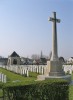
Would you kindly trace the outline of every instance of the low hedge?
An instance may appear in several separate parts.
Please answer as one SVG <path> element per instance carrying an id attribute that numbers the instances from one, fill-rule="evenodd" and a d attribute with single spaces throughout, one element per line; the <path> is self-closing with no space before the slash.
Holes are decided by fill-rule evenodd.
<path id="1" fill-rule="evenodd" d="M 57 81 L 52 80 L 54 81 L 48 80 L 45 81 L 35 82 L 32 84 L 21 85 L 15 86 L 17 85 L 10 85 L 12 86 L 8 85 L 4 85 L 3 88 L 4 100 L 69 100 L 69 96 L 68 98 L 69 92 L 68 94 L 69 90 L 69 86 L 67 82 L 62 80 L 55 80 Z"/>

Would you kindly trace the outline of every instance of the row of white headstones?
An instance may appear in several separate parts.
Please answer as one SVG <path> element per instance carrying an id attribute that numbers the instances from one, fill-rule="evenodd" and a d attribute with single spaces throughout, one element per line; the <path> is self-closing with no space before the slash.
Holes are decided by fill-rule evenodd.
<path id="1" fill-rule="evenodd" d="M 65 73 L 72 74 L 73 72 L 73 65 L 63 65 L 63 70 L 64 68 Z"/>
<path id="2" fill-rule="evenodd" d="M 5 75 L 2 73 L 0 73 L 0 82 L 6 83 L 7 79 L 6 75 Z"/>
<path id="3" fill-rule="evenodd" d="M 10 66 L 0 66 L 1 67 L 8 70 L 18 74 L 23 75 L 27 77 L 29 77 L 29 72 L 35 72 L 43 75 L 44 74 L 44 70 L 46 66 L 47 65 L 24 65 L 16 66 L 12 65 Z M 63 68 L 66 74 L 67 73 L 72 74 L 73 70 L 73 65 L 63 65 Z M 6 83 L 7 78 L 6 75 L 5 75 L 2 73 L 0 73 L 0 81 Z"/>
<path id="4" fill-rule="evenodd" d="M 43 75 L 44 73 L 44 69 L 46 65 L 24 65 L 16 66 L 13 65 L 9 66 L 2 66 L 2 68 L 6 69 L 15 73 L 26 76 L 27 77 L 29 77 L 29 72 L 35 72 Z"/>

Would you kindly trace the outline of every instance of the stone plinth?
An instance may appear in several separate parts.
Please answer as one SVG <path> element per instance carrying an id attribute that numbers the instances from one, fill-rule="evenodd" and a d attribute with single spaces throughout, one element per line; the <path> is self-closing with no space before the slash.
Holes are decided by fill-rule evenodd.
<path id="1" fill-rule="evenodd" d="M 42 75 L 38 75 L 37 77 L 37 81 L 40 81 L 50 79 L 62 79 L 67 80 L 70 84 L 71 80 L 71 75 L 58 76 L 48 76 Z"/>
<path id="2" fill-rule="evenodd" d="M 47 61 L 47 65 L 44 71 L 45 76 L 46 75 L 53 76 L 58 76 L 59 75 L 60 76 L 65 74 L 62 68 L 62 65 L 60 61 Z"/>
<path id="3" fill-rule="evenodd" d="M 65 75 L 64 71 L 63 71 L 61 62 L 59 61 L 48 61 L 47 63 L 47 67 L 46 67 L 44 75 L 45 73 L 45 75 L 54 76 L 61 76 Z"/>

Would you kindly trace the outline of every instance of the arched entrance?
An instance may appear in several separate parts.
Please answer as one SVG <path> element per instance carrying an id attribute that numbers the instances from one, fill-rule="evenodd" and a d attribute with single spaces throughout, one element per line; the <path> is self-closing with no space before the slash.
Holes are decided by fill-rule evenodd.
<path id="1" fill-rule="evenodd" d="M 15 65 L 17 64 L 17 60 L 15 58 L 13 61 L 14 66 Z"/>

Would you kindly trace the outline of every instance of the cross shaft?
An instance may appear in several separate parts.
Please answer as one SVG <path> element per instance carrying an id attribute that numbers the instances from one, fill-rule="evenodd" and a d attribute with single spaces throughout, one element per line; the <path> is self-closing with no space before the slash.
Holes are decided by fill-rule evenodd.
<path id="1" fill-rule="evenodd" d="M 54 61 L 58 60 L 58 56 L 57 47 L 57 30 L 56 23 L 60 23 L 60 19 L 56 19 L 56 12 L 53 12 L 53 19 L 52 17 L 48 18 L 50 19 L 48 20 L 53 22 L 52 31 L 52 36 L 53 34 L 52 39 L 52 55 L 51 60 Z"/>

